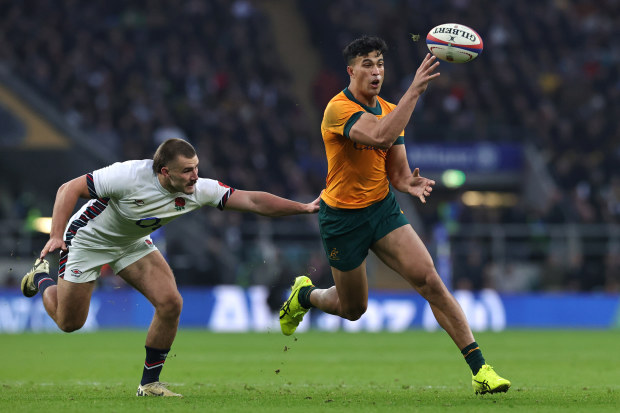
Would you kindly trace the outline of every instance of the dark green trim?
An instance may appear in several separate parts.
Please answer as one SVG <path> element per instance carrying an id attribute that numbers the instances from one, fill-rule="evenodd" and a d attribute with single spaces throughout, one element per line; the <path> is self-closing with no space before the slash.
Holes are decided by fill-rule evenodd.
<path id="1" fill-rule="evenodd" d="M 345 137 L 350 139 L 349 132 L 350 134 L 350 130 L 355 123 L 361 116 L 364 112 L 360 111 L 361 112 L 357 112 L 350 117 L 346 123 L 344 129 L 343 133 Z"/>
<path id="2" fill-rule="evenodd" d="M 404 136 L 399 136 L 393 144 L 394 145 L 404 144 L 405 143 L 404 140 Z"/>
<path id="3" fill-rule="evenodd" d="M 382 108 L 377 99 L 376 106 L 372 108 L 363 104 L 357 100 L 349 90 L 350 89 L 346 88 L 342 91 L 348 99 L 358 104 L 364 108 L 364 110 L 374 115 L 378 116 L 382 114 Z"/>

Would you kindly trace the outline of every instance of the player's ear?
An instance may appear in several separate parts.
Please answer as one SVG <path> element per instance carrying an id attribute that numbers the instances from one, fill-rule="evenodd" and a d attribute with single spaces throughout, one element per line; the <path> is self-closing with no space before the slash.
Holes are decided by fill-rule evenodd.
<path id="1" fill-rule="evenodd" d="M 352 76 L 353 74 L 353 67 L 351 66 L 347 66 L 347 72 L 349 76 Z"/>
<path id="2" fill-rule="evenodd" d="M 163 176 L 168 177 L 169 175 L 169 168 L 164 166 L 164 167 L 161 168 L 161 171 L 160 171 Z"/>

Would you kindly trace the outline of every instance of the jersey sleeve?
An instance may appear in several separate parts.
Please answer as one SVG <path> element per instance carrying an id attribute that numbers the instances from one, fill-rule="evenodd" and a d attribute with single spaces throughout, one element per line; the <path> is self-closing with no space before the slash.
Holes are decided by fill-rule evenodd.
<path id="1" fill-rule="evenodd" d="M 324 115 L 323 128 L 329 132 L 349 138 L 350 129 L 364 112 L 359 106 L 352 102 L 341 100 L 333 100 L 327 105 Z"/>
<path id="2" fill-rule="evenodd" d="M 118 162 L 87 174 L 87 185 L 91 198 L 114 198 L 119 199 L 130 190 L 129 186 L 136 180 L 132 177 L 133 169 L 129 162 Z"/>
<path id="3" fill-rule="evenodd" d="M 403 130 L 393 144 L 393 145 L 397 145 L 404 144 L 404 138 L 405 130 Z M 385 103 L 387 110 L 386 109 L 386 114 L 392 112 L 396 107 L 396 105 L 392 103 L 386 101 L 382 101 Z"/>
<path id="4" fill-rule="evenodd" d="M 235 190 L 235 189 L 216 180 L 204 178 L 199 178 L 195 188 L 196 200 L 202 206 L 208 205 L 223 210 L 230 196 Z"/>

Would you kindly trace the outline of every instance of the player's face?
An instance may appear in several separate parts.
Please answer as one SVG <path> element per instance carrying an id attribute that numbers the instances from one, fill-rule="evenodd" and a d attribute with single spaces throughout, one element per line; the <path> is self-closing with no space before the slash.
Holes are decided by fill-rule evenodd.
<path id="1" fill-rule="evenodd" d="M 365 56 L 359 56 L 354 59 L 351 66 L 349 66 L 349 73 L 352 87 L 359 92 L 371 98 L 379 94 L 384 78 L 384 62 L 383 55 L 378 51 L 374 51 Z"/>
<path id="2" fill-rule="evenodd" d="M 188 158 L 179 155 L 179 156 L 166 167 L 162 168 L 166 182 L 165 188 L 171 192 L 182 192 L 186 194 L 192 194 L 195 190 L 195 185 L 198 179 L 198 157 Z"/>

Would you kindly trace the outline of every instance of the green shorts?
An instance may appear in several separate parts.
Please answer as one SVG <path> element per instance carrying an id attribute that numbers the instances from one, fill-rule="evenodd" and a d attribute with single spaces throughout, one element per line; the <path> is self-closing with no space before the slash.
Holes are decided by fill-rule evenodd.
<path id="1" fill-rule="evenodd" d="M 409 224 L 396 201 L 394 194 L 390 192 L 383 200 L 365 208 L 357 209 L 335 209 L 328 206 L 324 201 L 320 200 L 319 221 L 319 226 L 324 248 L 331 266 L 341 271 L 347 271 L 357 268 L 365 259 L 371 246 L 380 239 L 397 228 Z"/>

